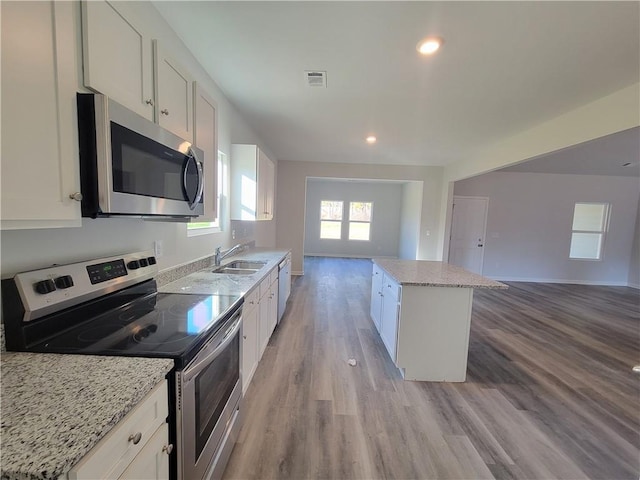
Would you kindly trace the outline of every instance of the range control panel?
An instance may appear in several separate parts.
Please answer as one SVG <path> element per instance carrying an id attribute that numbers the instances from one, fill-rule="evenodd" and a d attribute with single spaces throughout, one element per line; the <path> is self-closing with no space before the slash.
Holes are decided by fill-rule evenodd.
<path id="1" fill-rule="evenodd" d="M 51 267 L 17 274 L 14 279 L 25 309 L 24 321 L 29 321 L 100 296 L 113 292 L 154 277 L 158 272 L 156 259 L 151 251 L 146 251 L 114 257 L 110 257 L 64 265 L 55 265 Z"/>

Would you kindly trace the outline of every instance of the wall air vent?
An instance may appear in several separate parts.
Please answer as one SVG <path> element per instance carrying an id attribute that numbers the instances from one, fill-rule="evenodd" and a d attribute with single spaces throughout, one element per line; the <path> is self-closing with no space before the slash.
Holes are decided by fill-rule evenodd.
<path id="1" fill-rule="evenodd" d="M 319 71 L 316 70 L 312 71 L 305 71 L 305 75 L 308 87 L 327 87 L 326 78 L 327 76 L 326 71 Z"/>

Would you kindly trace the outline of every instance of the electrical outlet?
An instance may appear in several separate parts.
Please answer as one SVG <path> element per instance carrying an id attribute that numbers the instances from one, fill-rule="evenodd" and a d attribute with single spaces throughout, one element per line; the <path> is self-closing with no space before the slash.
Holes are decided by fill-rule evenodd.
<path id="1" fill-rule="evenodd" d="M 232 231 L 232 239 L 235 239 L 236 237 L 236 232 L 234 228 Z"/>
<path id="2" fill-rule="evenodd" d="M 163 245 L 161 240 L 158 240 L 154 241 L 154 255 L 158 258 L 162 257 L 163 255 Z"/>

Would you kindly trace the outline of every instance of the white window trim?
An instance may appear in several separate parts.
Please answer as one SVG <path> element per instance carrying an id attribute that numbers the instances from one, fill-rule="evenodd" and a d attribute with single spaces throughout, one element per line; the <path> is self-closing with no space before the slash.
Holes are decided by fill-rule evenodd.
<path id="1" fill-rule="evenodd" d="M 227 157 L 225 153 L 218 150 L 218 160 L 216 165 L 217 173 L 216 178 L 218 179 L 217 198 L 217 218 L 215 222 L 200 222 L 194 221 L 194 223 L 208 223 L 213 225 L 205 227 L 196 227 L 187 223 L 187 237 L 192 237 L 220 233 L 224 231 L 222 227 L 223 207 L 222 197 L 227 193 L 229 181 L 226 174 L 227 170 L 225 167 L 226 157 Z"/>
<path id="2" fill-rule="evenodd" d="M 344 214 L 345 202 L 342 200 L 320 200 L 319 221 L 319 239 L 327 241 L 336 241 L 343 240 L 342 236 L 342 232 L 344 223 Z M 340 202 L 342 205 L 342 212 L 340 220 L 324 219 L 322 217 L 322 202 Z M 340 237 L 336 238 L 322 237 L 322 222 L 331 222 L 340 224 Z"/>
<path id="3" fill-rule="evenodd" d="M 579 204 L 594 205 L 605 205 L 605 218 L 604 218 L 602 230 L 598 231 L 594 230 L 575 230 L 571 229 L 571 234 L 569 246 L 569 260 L 576 261 L 596 262 L 600 262 L 604 260 L 605 245 L 608 231 L 611 214 L 611 204 L 607 202 L 574 202 L 574 216 L 575 214 L 575 206 Z M 573 239 L 573 235 L 577 233 L 598 234 L 602 235 L 602 239 L 600 244 L 599 257 L 597 258 L 589 258 L 571 257 L 571 242 Z"/>
<path id="4" fill-rule="evenodd" d="M 347 219 L 348 224 L 347 227 L 349 232 L 351 222 L 352 223 L 361 223 L 369 225 L 369 237 L 367 240 L 346 238 L 348 241 L 359 242 L 371 242 L 371 229 L 373 221 L 374 201 L 349 201 L 349 217 L 351 212 L 351 203 L 367 203 L 371 204 L 371 217 L 370 221 L 353 220 Z"/>

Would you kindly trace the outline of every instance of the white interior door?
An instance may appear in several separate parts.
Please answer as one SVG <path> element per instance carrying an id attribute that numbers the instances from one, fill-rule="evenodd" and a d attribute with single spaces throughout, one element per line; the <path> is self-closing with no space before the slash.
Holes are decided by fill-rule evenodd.
<path id="1" fill-rule="evenodd" d="M 449 263 L 460 266 L 469 271 L 480 274 L 482 273 L 488 200 L 486 197 L 468 197 L 454 196 L 454 201 L 449 251 Z"/>

